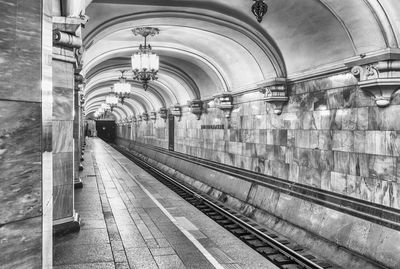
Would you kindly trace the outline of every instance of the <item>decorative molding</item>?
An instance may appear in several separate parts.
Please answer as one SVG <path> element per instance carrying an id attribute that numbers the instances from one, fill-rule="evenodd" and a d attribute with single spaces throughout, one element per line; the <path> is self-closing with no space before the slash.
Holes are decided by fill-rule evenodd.
<path id="1" fill-rule="evenodd" d="M 146 124 L 148 122 L 149 118 L 149 116 L 147 112 L 143 112 L 142 115 L 142 120 L 146 121 Z"/>
<path id="2" fill-rule="evenodd" d="M 155 111 L 151 111 L 153 112 L 150 112 L 150 120 L 154 121 L 155 123 L 157 119 L 157 113 Z"/>
<path id="3" fill-rule="evenodd" d="M 389 105 L 392 99 L 393 93 L 400 89 L 400 52 L 387 51 L 387 53 L 378 55 L 364 59 L 363 58 L 346 63 L 347 65 L 352 66 L 351 72 L 358 80 L 358 85 L 360 89 L 367 92 L 373 96 L 378 107 L 382 108 Z"/>
<path id="4" fill-rule="evenodd" d="M 223 111 L 226 118 L 230 118 L 233 107 L 233 98 L 232 94 L 228 93 L 221 93 L 223 94 L 214 95 L 215 99 L 214 100 L 216 107 Z"/>
<path id="5" fill-rule="evenodd" d="M 278 115 L 282 114 L 283 105 L 288 101 L 286 81 L 286 78 L 276 78 L 272 80 L 261 84 L 259 84 L 259 91 L 263 94 L 264 94 L 263 100 L 274 105 L 274 113 Z"/>
<path id="6" fill-rule="evenodd" d="M 160 118 L 164 119 L 165 122 L 168 116 L 168 109 L 164 107 L 161 107 L 158 113 L 159 113 L 160 117 Z"/>
<path id="7" fill-rule="evenodd" d="M 171 105 L 170 110 L 172 115 L 178 118 L 178 121 L 182 120 L 181 119 L 182 113 L 182 109 L 180 105 L 178 104 L 176 104 L 172 106 Z"/>
<path id="8" fill-rule="evenodd" d="M 134 116 L 132 116 L 132 123 L 135 124 L 137 123 L 137 118 Z"/>
<path id="9" fill-rule="evenodd" d="M 188 104 L 190 112 L 197 116 L 197 120 L 200 120 L 201 116 L 203 112 L 203 101 L 198 99 L 196 99 L 188 102 Z"/>

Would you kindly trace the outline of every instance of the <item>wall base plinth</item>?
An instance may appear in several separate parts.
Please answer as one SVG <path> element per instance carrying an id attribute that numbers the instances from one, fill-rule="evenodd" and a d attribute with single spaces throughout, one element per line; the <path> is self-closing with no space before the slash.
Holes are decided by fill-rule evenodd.
<path id="1" fill-rule="evenodd" d="M 68 218 L 61 219 L 53 221 L 53 235 L 56 236 L 61 236 L 72 233 L 79 232 L 80 230 L 80 223 L 81 221 L 80 216 L 76 211 L 73 216 Z"/>

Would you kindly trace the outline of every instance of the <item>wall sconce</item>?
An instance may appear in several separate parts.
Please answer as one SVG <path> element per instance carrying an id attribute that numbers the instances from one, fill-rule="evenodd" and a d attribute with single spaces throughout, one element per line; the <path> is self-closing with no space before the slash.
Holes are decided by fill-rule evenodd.
<path id="1" fill-rule="evenodd" d="M 286 82 L 286 78 L 276 78 L 272 80 L 258 85 L 260 88 L 260 92 L 265 95 L 264 96 L 263 100 L 274 105 L 274 113 L 278 115 L 282 113 L 283 106 L 288 100 L 287 92 L 286 87 L 287 89 Z"/>
<path id="2" fill-rule="evenodd" d="M 226 118 L 230 118 L 233 107 L 233 97 L 232 95 L 227 93 L 223 93 L 223 94 L 216 95 L 213 97 L 215 97 L 214 101 L 216 105 L 216 107 L 223 111 Z"/>
<path id="3" fill-rule="evenodd" d="M 195 99 L 196 100 L 189 101 L 188 104 L 191 114 L 192 113 L 197 116 L 197 120 L 200 120 L 203 110 L 203 102 L 201 100 Z"/>

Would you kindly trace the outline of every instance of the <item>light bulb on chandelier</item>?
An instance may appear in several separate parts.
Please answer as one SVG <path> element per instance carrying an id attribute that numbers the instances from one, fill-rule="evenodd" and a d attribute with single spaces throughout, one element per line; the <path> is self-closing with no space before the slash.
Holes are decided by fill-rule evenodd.
<path id="1" fill-rule="evenodd" d="M 124 77 L 124 73 L 127 71 L 121 71 L 121 77 L 119 78 L 119 82 L 115 83 L 113 88 L 114 90 L 115 96 L 121 100 L 121 104 L 123 105 L 124 104 L 124 100 L 125 98 L 129 98 L 131 93 L 131 86 L 130 84 L 126 82 L 126 78 Z"/>
<path id="2" fill-rule="evenodd" d="M 154 36 L 159 33 L 159 29 L 152 27 L 137 27 L 132 30 L 134 35 L 140 35 L 144 37 L 144 45 L 141 44 L 139 47 L 139 51 L 133 54 L 131 58 L 133 74 L 133 78 L 138 81 L 142 83 L 144 89 L 147 90 L 149 80 L 158 80 L 157 74 L 159 67 L 159 56 L 152 52 L 152 48 L 150 44 L 147 44 L 147 36 Z"/>
<path id="3" fill-rule="evenodd" d="M 118 105 L 118 98 L 115 93 L 114 91 L 113 93 L 113 88 L 111 88 L 111 91 L 107 97 L 106 95 L 106 101 L 105 99 L 106 105 L 107 103 L 110 107 L 112 112 L 114 110 L 112 109 Z"/>

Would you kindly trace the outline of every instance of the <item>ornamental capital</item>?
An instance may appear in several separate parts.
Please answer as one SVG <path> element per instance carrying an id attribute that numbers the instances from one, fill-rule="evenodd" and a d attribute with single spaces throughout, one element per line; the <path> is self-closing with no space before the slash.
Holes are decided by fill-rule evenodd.
<path id="1" fill-rule="evenodd" d="M 282 113 L 284 102 L 285 104 L 288 100 L 287 91 L 287 82 L 286 78 L 275 78 L 271 80 L 258 85 L 259 87 L 259 91 L 264 95 L 263 100 L 274 105 L 274 113 L 278 115 Z"/>
<path id="2" fill-rule="evenodd" d="M 394 92 L 400 89 L 400 60 L 388 60 L 386 61 L 382 61 L 369 64 L 361 65 L 354 66 L 351 70 L 352 74 L 358 79 L 358 85 L 360 89 L 369 93 L 373 96 L 378 107 L 385 107 L 389 105 L 391 101 Z"/>
<path id="3" fill-rule="evenodd" d="M 400 89 L 400 50 L 396 49 L 389 49 L 366 55 L 360 55 L 360 58 L 350 60 L 345 63 L 346 66 L 351 67 L 351 72 L 358 80 L 358 85 L 360 89 L 367 92 L 373 96 L 378 107 L 385 107 L 389 105 L 395 92 Z"/>

